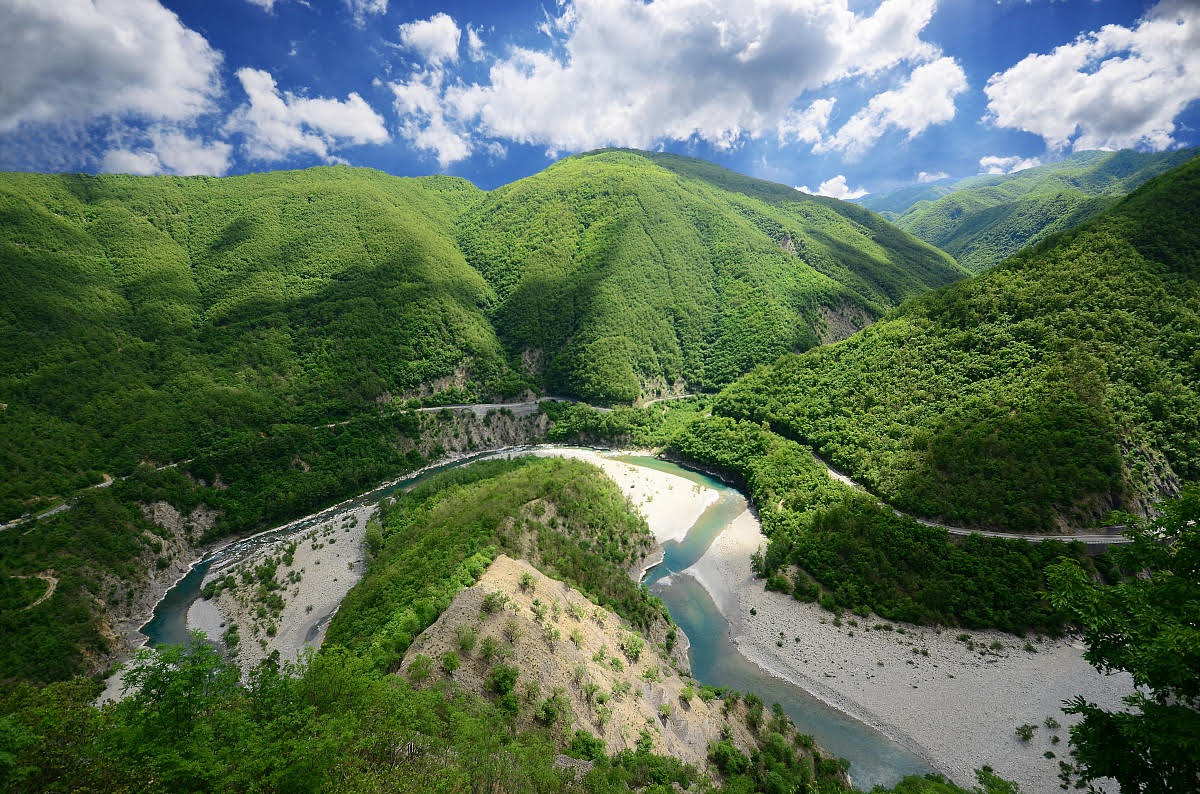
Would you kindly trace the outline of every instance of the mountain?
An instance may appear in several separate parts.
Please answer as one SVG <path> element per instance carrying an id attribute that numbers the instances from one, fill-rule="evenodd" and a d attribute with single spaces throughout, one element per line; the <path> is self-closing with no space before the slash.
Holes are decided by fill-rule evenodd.
<path id="1" fill-rule="evenodd" d="M 312 170 L 220 178 L 0 174 L 0 401 L 1 449 L 0 520 L 34 509 L 108 474 L 126 474 L 141 461 L 174 462 L 282 424 L 318 425 L 372 410 L 382 401 L 457 384 L 461 395 L 514 393 L 521 385 L 483 311 L 494 292 L 463 258 L 453 239 L 453 219 L 460 207 L 482 194 L 466 180 L 443 177 L 400 179 L 364 169 L 320 168 Z"/>
<path id="2" fill-rule="evenodd" d="M 858 199 L 853 200 L 856 204 L 879 214 L 888 220 L 893 222 L 909 209 L 919 202 L 934 202 L 954 191 L 954 180 L 944 180 L 937 183 L 910 185 L 883 193 L 869 194 Z"/>
<path id="3" fill-rule="evenodd" d="M 499 337 L 525 364 L 530 376 L 544 375 L 548 388 L 598 402 L 631 402 L 643 394 L 720 387 L 757 364 L 855 331 L 906 297 L 963 277 L 963 272 L 942 253 L 907 236 L 861 208 L 835 200 L 810 197 L 785 186 L 751 179 L 698 160 L 662 154 L 609 150 L 564 159 L 540 173 L 495 190 L 462 214 L 457 237 L 468 262 L 478 269 L 499 297 L 491 312 Z"/>
<path id="4" fill-rule="evenodd" d="M 1200 160 L 1194 160 L 1150 182 L 1089 223 L 1031 247 L 982 275 L 911 300 L 884 320 L 841 343 L 783 359 L 734 383 L 719 398 L 716 413 L 769 423 L 778 433 L 813 445 L 837 466 L 895 507 L 922 516 L 982 527 L 1041 532 L 1059 526 L 1086 527 L 1108 521 L 1111 510 L 1145 514 L 1157 499 L 1200 477 L 1200 232 L 1194 221 L 1200 210 Z"/>
<path id="5" fill-rule="evenodd" d="M 0 402 L 5 403 L 0 463 L 10 475 L 0 486 L 0 520 L 48 507 L 82 487 L 128 473 L 142 461 L 164 464 L 193 457 L 198 450 L 224 449 L 283 425 L 313 427 L 357 417 L 412 397 L 450 402 L 511 396 L 533 385 L 598 401 L 633 401 L 643 394 L 721 386 L 754 366 L 855 330 L 904 297 L 963 275 L 949 258 L 860 209 L 680 158 L 611 152 L 566 160 L 538 175 L 486 194 L 460 178 L 407 179 L 342 167 L 220 178 L 0 174 L 0 273 Z"/>
<path id="6" fill-rule="evenodd" d="M 1151 178 L 1182 164 L 1196 155 L 1196 149 L 1156 153 L 1089 151 L 1076 153 L 1062 161 L 1009 174 L 971 177 L 953 184 L 949 190 L 933 186 L 901 189 L 892 193 L 863 199 L 860 203 L 871 210 L 896 213 L 890 217 L 900 228 L 952 254 L 969 272 L 978 273 L 1051 234 L 1070 229 L 1107 208 Z M 940 197 L 931 191 L 944 190 Z"/>

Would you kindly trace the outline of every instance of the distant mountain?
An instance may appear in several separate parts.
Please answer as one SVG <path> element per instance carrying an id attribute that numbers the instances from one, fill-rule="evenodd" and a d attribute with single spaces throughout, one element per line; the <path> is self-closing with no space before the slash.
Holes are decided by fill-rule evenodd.
<path id="1" fill-rule="evenodd" d="M 856 204 L 879 214 L 890 221 L 894 221 L 915 204 L 924 201 L 933 202 L 952 192 L 955 184 L 954 180 L 946 179 L 933 184 L 910 185 L 883 193 L 871 194 L 852 201 Z"/>
<path id="2" fill-rule="evenodd" d="M 964 273 L 949 257 L 895 229 L 870 212 L 844 202 L 808 196 L 786 186 L 752 179 L 698 160 L 662 154 L 612 150 L 566 158 L 538 174 L 494 190 L 461 216 L 457 237 L 468 262 L 478 268 L 499 298 L 490 312 L 504 345 L 519 355 L 531 376 L 544 378 L 550 389 L 601 402 L 629 402 L 646 393 L 719 387 L 759 363 L 852 333 L 904 298 L 963 277 Z"/>
<path id="3" fill-rule="evenodd" d="M 1180 165 L 1196 155 L 1196 149 L 1156 153 L 1087 151 L 1076 153 L 1062 161 L 1009 174 L 970 177 L 950 186 L 917 186 L 862 199 L 860 205 L 886 214 L 901 228 L 953 255 L 969 271 L 978 273 L 1009 257 L 1025 246 L 1075 226 L 1116 203 L 1123 196 L 1155 176 Z"/>
<path id="4" fill-rule="evenodd" d="M 814 445 L 837 466 L 901 510 L 962 524 L 1030 531 L 1098 525 L 1112 509 L 1145 514 L 1156 499 L 1200 478 L 1200 217 L 1200 160 L 1193 160 L 1143 186 L 1102 215 L 1072 231 L 1051 237 L 979 276 L 914 299 L 885 319 L 842 343 L 782 359 L 735 382 L 720 396 L 718 413 L 769 423 L 776 432 Z"/>

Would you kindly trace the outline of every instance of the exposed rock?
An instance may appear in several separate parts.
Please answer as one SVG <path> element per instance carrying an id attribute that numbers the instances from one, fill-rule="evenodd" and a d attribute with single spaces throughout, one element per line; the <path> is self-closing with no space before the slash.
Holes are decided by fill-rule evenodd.
<path id="1" fill-rule="evenodd" d="M 828 344 L 845 339 L 871 324 L 873 320 L 866 310 L 858 306 L 844 304 L 835 308 L 820 305 L 819 312 L 825 327 L 817 329 L 822 344 Z"/>
<path id="2" fill-rule="evenodd" d="M 416 656 L 425 655 L 433 661 L 436 676 L 444 676 L 439 662 L 449 650 L 461 655 L 462 666 L 452 675 L 460 689 L 487 695 L 487 678 L 494 664 L 512 664 L 521 671 L 514 690 L 520 700 L 522 719 L 532 724 L 538 705 L 558 693 L 566 713 L 558 726 L 570 724 L 603 738 L 609 753 L 635 748 L 643 729 L 652 737 L 653 750 L 704 767 L 710 744 L 727 736 L 745 752 L 756 744 L 740 706 L 726 711 L 721 700 L 706 702 L 699 697 L 699 684 L 677 673 L 663 653 L 648 641 L 635 659 L 621 649 L 631 636 L 644 639 L 620 617 L 561 582 L 546 577 L 526 562 L 500 555 L 475 586 L 460 591 L 437 621 L 414 640 L 401 665 L 406 671 Z M 471 627 L 479 636 L 470 653 L 462 653 L 457 638 L 460 627 Z M 505 657 L 490 664 L 483 659 L 481 650 L 486 637 L 497 644 Z M 507 605 L 489 614 L 482 607 L 488 593 L 500 593 L 507 597 Z M 523 590 L 520 583 L 526 575 L 533 585 Z"/>
<path id="3" fill-rule="evenodd" d="M 143 581 L 131 582 L 106 575 L 101 581 L 101 592 L 93 595 L 102 615 L 99 632 L 110 649 L 107 653 L 88 660 L 88 669 L 99 671 L 128 658 L 133 649 L 139 647 L 144 639 L 139 629 L 151 618 L 154 607 L 170 587 L 189 572 L 191 563 L 198 557 L 198 539 L 214 526 L 218 513 L 201 504 L 186 516 L 167 502 L 160 501 L 141 507 L 145 517 L 163 529 L 163 534 L 144 533 L 145 546 L 139 562 L 147 577 Z"/>

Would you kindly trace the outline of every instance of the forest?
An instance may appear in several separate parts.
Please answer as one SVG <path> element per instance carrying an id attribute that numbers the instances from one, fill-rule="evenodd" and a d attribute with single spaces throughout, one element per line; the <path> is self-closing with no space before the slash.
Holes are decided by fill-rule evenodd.
<path id="1" fill-rule="evenodd" d="M 1122 513 L 1143 513 L 1156 498 L 1200 477 L 1200 330 L 1196 214 L 1200 207 L 1200 165 L 1195 160 L 1143 186 L 1107 213 L 1077 229 L 1049 239 L 977 277 L 916 298 L 851 339 L 798 356 L 787 356 L 738 380 L 718 397 L 714 413 L 768 424 L 779 435 L 806 443 L 891 505 L 917 515 L 972 526 L 1032 532 L 1123 523 Z"/>

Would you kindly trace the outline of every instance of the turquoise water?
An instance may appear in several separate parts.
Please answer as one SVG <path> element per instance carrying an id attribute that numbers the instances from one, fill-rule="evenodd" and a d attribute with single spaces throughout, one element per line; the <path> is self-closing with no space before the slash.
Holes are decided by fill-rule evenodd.
<path id="1" fill-rule="evenodd" d="M 650 590 L 664 600 L 671 613 L 692 644 L 689 652 L 693 675 L 701 683 L 757 693 L 768 704 L 779 703 L 802 732 L 812 734 L 819 745 L 850 762 L 850 772 L 856 788 L 869 789 L 876 785 L 893 785 L 907 774 L 923 774 L 932 771 L 924 761 L 870 728 L 818 700 L 804 690 L 770 674 L 744 657 L 730 639 L 728 624 L 705 589 L 691 575 L 676 575 L 698 561 L 721 531 L 748 506 L 743 494 L 708 476 L 657 459 L 626 455 L 622 460 L 638 465 L 648 465 L 719 490 L 721 496 L 697 521 L 683 542 L 664 542 L 664 562 L 649 571 L 644 580 Z"/>
<path id="2" fill-rule="evenodd" d="M 663 600 L 691 643 L 690 654 L 693 674 L 699 682 L 759 694 L 767 704 L 779 703 L 803 732 L 812 734 L 819 745 L 851 762 L 850 772 L 857 788 L 895 784 L 903 775 L 929 772 L 929 765 L 873 730 L 818 701 L 802 689 L 773 676 L 745 658 L 730 640 L 728 625 L 707 592 L 689 575 L 676 575 L 700 559 L 720 532 L 748 506 L 743 494 L 709 476 L 652 457 L 631 455 L 618 458 L 622 461 L 674 474 L 719 491 L 720 497 L 699 518 L 682 542 L 664 542 L 664 562 L 649 571 L 643 582 Z M 142 629 L 152 646 L 183 643 L 187 638 L 186 619 L 189 608 L 198 597 L 204 577 L 212 565 L 223 559 L 326 522 L 334 512 L 375 503 L 395 492 L 416 484 L 440 471 L 465 465 L 478 459 L 519 452 L 520 448 L 481 454 L 435 468 L 376 489 L 336 507 L 233 544 L 202 559 L 159 602 L 150 621 Z"/>
<path id="3" fill-rule="evenodd" d="M 424 470 L 419 473 L 382 486 L 324 511 L 234 543 L 209 554 L 196 563 L 188 573 L 168 591 L 155 607 L 150 620 L 140 629 L 151 647 L 168 644 L 181 644 L 187 641 L 188 635 L 186 624 L 188 611 L 200 594 L 205 576 L 214 564 L 231 556 L 242 554 L 254 548 L 323 524 L 335 513 L 363 506 L 377 504 L 383 499 L 401 490 L 412 487 L 442 471 L 471 463 L 483 458 L 506 454 L 519 449 L 514 448 L 477 454 L 449 463 Z"/>

